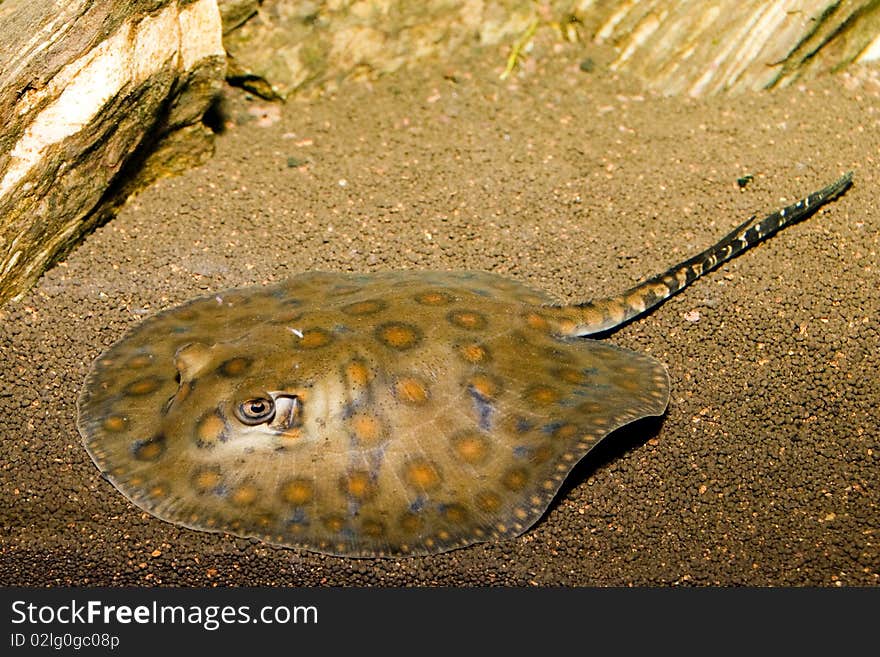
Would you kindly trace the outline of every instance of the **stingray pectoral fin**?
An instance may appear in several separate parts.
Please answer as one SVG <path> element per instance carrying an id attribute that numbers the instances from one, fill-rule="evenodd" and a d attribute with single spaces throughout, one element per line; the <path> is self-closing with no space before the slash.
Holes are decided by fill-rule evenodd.
<path id="1" fill-rule="evenodd" d="M 653 308 L 689 285 L 698 278 L 787 226 L 802 220 L 815 213 L 820 207 L 841 195 L 851 186 L 853 173 L 848 172 L 834 182 L 795 203 L 762 218 L 751 217 L 715 244 L 704 251 L 637 285 L 618 296 L 565 307 L 548 308 L 545 316 L 552 325 L 557 335 L 568 337 L 589 335 L 614 329 Z"/>

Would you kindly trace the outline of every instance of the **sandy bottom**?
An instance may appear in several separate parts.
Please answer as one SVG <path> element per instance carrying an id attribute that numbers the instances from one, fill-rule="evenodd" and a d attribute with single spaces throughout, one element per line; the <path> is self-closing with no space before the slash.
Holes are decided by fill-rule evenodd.
<path id="1" fill-rule="evenodd" d="M 52 271 L 23 300 L 0 309 L 0 519 L 0 585 L 663 585 L 667 584 L 860 585 L 880 583 L 880 419 L 880 379 L 877 160 L 880 155 L 880 88 L 871 70 L 770 93 L 701 100 L 656 97 L 598 65 L 589 73 L 564 49 L 554 58 L 534 58 L 516 80 L 498 80 L 504 56 L 498 52 L 366 83 L 347 83 L 336 95 L 275 107 L 232 93 L 225 104 L 227 128 L 218 139 L 216 157 L 200 169 L 154 184 Z M 856 184 L 842 199 L 701 280 L 658 309 L 606 339 L 654 355 L 668 365 L 674 391 L 666 417 L 615 434 L 575 469 L 546 515 L 522 537 L 424 558 L 377 560 L 333 558 L 175 526 L 138 510 L 102 478 L 81 445 L 76 426 L 76 398 L 90 362 L 146 315 L 211 290 L 274 281 L 307 270 L 483 269 L 511 277 L 572 302 L 613 293 L 709 245 L 749 215 L 767 213 L 820 187 L 853 168 Z M 755 179 L 742 191 L 735 180 L 747 173 Z"/>

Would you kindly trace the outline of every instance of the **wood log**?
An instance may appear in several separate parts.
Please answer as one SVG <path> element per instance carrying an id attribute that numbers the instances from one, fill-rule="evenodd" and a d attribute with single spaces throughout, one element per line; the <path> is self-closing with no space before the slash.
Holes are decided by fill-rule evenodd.
<path id="1" fill-rule="evenodd" d="M 61 3 L 50 0 L 6 0 L 0 4 L 0 250 L 0 302 L 22 295 L 47 267 L 62 256 L 89 231 L 108 218 L 129 195 L 160 176 L 203 159 L 212 152 L 212 134 L 201 122 L 225 76 L 225 55 L 221 40 L 221 22 L 216 0 L 71 0 Z"/>

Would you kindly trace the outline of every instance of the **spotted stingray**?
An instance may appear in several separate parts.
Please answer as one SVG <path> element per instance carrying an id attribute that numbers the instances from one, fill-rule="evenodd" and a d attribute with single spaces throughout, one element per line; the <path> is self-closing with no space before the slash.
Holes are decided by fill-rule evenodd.
<path id="1" fill-rule="evenodd" d="M 714 246 L 615 297 L 565 307 L 515 281 L 491 274 L 401 271 L 371 274 L 305 273 L 274 285 L 234 289 L 199 298 L 144 320 L 95 361 L 79 398 L 79 427 L 86 448 L 103 474 L 133 503 L 160 518 L 195 529 L 224 532 L 286 546 L 351 557 L 423 555 L 521 534 L 541 517 L 572 467 L 610 432 L 637 419 L 664 414 L 670 394 L 665 366 L 655 358 L 582 336 L 612 330 L 662 302 L 710 270 L 843 193 L 851 183 L 850 172 L 831 185 L 763 219 L 750 218 Z"/>

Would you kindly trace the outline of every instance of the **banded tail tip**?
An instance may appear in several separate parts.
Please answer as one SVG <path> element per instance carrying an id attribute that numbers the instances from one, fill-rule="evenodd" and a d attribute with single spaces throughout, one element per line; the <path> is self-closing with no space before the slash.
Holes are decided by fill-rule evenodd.
<path id="1" fill-rule="evenodd" d="M 854 172 L 851 170 L 843 174 L 840 178 L 820 192 L 826 201 L 832 200 L 840 195 L 848 189 L 852 185 Z"/>
<path id="2" fill-rule="evenodd" d="M 813 214 L 823 205 L 839 197 L 852 185 L 854 172 L 850 170 L 830 184 L 786 208 L 777 211 L 760 220 L 753 216 L 708 249 L 654 277 L 649 278 L 618 296 L 567 306 L 552 307 L 552 315 L 547 319 L 558 337 L 580 337 L 614 329 L 651 309 L 688 286 L 695 280 L 747 249 L 771 236 L 787 225 L 797 222 Z"/>

